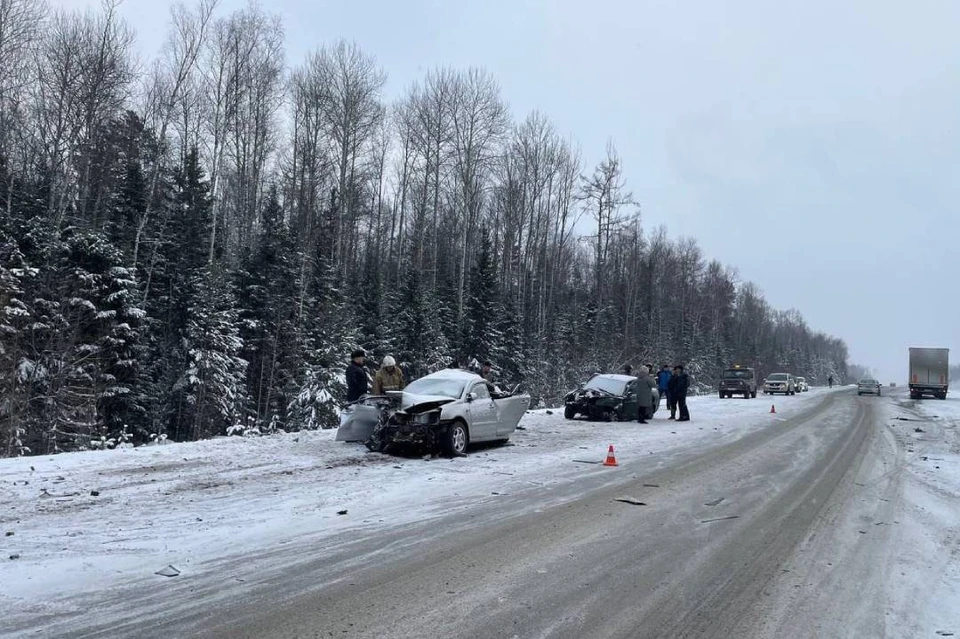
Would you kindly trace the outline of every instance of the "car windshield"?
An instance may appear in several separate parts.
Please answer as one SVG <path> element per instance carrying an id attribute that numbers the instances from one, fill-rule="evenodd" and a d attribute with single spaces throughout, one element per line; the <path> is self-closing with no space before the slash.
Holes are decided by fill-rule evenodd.
<path id="1" fill-rule="evenodd" d="M 773 374 L 768 377 L 768 380 L 773 381 L 787 381 L 789 375 L 780 373 L 778 374 Z"/>
<path id="2" fill-rule="evenodd" d="M 601 376 L 595 376 L 586 383 L 584 387 L 586 389 L 599 390 L 614 395 L 623 395 L 626 387 L 626 381 L 619 380 Z"/>
<path id="3" fill-rule="evenodd" d="M 753 376 L 750 371 L 734 369 L 724 371 L 723 376 L 726 379 L 751 379 Z"/>
<path id="4" fill-rule="evenodd" d="M 464 386 L 464 382 L 461 380 L 445 378 L 440 377 L 436 378 L 425 377 L 413 382 L 406 387 L 404 391 L 412 394 L 423 395 L 441 396 L 459 399 L 462 395 Z"/>

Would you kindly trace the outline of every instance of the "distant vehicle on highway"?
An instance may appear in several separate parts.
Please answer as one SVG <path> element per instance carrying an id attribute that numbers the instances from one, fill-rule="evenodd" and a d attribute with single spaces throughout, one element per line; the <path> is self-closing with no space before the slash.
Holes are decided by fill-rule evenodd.
<path id="1" fill-rule="evenodd" d="M 719 394 L 720 398 L 730 398 L 734 395 L 741 395 L 745 398 L 755 398 L 757 395 L 757 376 L 754 368 L 742 368 L 739 366 L 734 366 L 733 368 L 729 368 L 724 371 L 719 385 Z"/>
<path id="2" fill-rule="evenodd" d="M 878 380 L 871 378 L 862 378 L 858 381 L 857 388 L 858 396 L 866 394 L 874 394 L 881 397 L 881 385 Z"/>
<path id="3" fill-rule="evenodd" d="M 796 379 L 796 388 L 797 392 L 805 392 L 809 391 L 809 386 L 805 378 L 798 376 Z"/>
<path id="4" fill-rule="evenodd" d="M 763 389 L 764 394 L 776 394 L 781 393 L 785 395 L 795 395 L 796 391 L 796 381 L 793 375 L 788 373 L 773 373 L 767 377 L 764 382 Z"/>
<path id="5" fill-rule="evenodd" d="M 949 383 L 949 348 L 909 348 L 909 390 L 911 399 L 920 399 L 925 396 L 932 396 L 938 399 L 945 400 L 947 395 Z"/>

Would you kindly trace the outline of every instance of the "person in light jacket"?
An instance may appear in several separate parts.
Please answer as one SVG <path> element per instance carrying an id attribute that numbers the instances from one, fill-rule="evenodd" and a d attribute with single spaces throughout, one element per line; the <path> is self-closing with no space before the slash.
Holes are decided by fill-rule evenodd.
<path id="1" fill-rule="evenodd" d="M 377 372 L 374 379 L 372 395 L 383 395 L 388 391 L 401 391 L 405 386 L 405 382 L 403 374 L 396 364 L 395 358 L 389 355 L 383 358 L 381 367 Z"/>
<path id="2" fill-rule="evenodd" d="M 638 402 L 638 423 L 645 424 L 648 417 L 652 417 L 653 412 L 654 400 L 653 389 L 656 388 L 656 382 L 650 374 L 647 366 L 641 366 L 638 371 L 637 381 L 635 382 Z"/>

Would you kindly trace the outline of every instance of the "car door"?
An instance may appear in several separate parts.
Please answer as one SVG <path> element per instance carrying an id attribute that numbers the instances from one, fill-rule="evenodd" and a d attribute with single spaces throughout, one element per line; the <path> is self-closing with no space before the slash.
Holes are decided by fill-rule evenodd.
<path id="1" fill-rule="evenodd" d="M 496 438 L 497 412 L 497 407 L 490 395 L 486 383 L 481 381 L 473 384 L 468 392 L 474 397 L 468 404 L 468 410 L 470 418 L 470 441 L 488 441 Z"/>
<path id="2" fill-rule="evenodd" d="M 638 414 L 638 400 L 637 385 L 638 381 L 634 380 L 627 384 L 621 410 L 620 411 L 621 419 L 636 419 Z"/>

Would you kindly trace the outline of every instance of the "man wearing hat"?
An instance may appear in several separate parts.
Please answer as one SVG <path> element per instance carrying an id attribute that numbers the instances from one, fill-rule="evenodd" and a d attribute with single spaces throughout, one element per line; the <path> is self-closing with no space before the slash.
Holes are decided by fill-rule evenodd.
<path id="1" fill-rule="evenodd" d="M 484 378 L 489 384 L 494 385 L 495 383 L 495 376 L 492 365 L 491 361 L 484 361 L 480 372 L 480 376 Z"/>
<path id="2" fill-rule="evenodd" d="M 346 399 L 348 404 L 355 402 L 368 393 L 368 376 L 364 367 L 365 353 L 361 348 L 351 353 L 351 363 L 346 370 L 347 394 Z"/>

